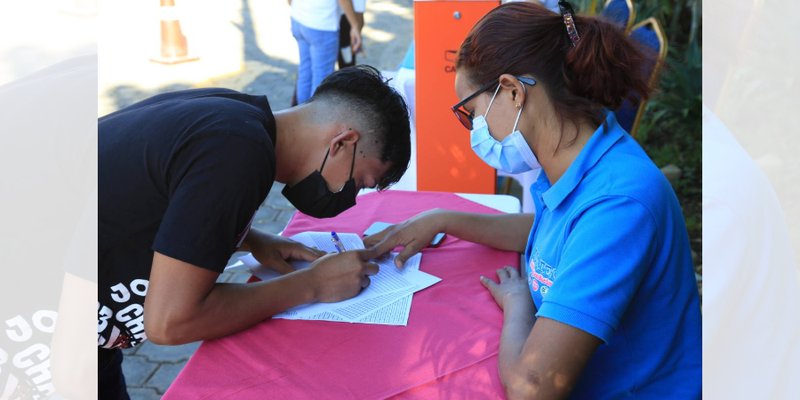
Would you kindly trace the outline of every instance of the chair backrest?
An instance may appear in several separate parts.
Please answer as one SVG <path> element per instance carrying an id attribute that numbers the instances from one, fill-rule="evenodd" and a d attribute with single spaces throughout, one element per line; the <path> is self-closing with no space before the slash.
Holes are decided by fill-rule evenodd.
<path id="1" fill-rule="evenodd" d="M 632 0 L 607 0 L 599 16 L 618 26 L 634 40 L 648 50 L 644 73 L 648 78 L 648 82 L 651 88 L 655 85 L 658 73 L 667 55 L 667 46 L 666 35 L 657 20 L 651 17 L 633 26 L 636 15 Z M 619 124 L 634 137 L 638 128 L 640 119 L 646 104 L 638 99 L 633 100 L 625 100 L 621 106 L 615 111 Z"/>
<path id="2" fill-rule="evenodd" d="M 658 74 L 667 56 L 668 46 L 665 34 L 661 26 L 655 18 L 652 17 L 640 22 L 631 28 L 629 35 L 633 40 L 641 44 L 645 49 L 649 50 L 647 53 L 648 58 L 645 67 L 644 75 L 648 77 L 648 83 L 650 87 L 654 87 L 657 81 Z M 645 108 L 646 103 L 639 100 L 632 102 L 626 100 L 616 113 L 619 122 L 634 138 L 639 126 L 640 120 Z"/>
<path id="3" fill-rule="evenodd" d="M 636 15 L 632 0 L 607 0 L 601 13 L 600 16 L 609 21 L 623 28 L 626 33 L 631 29 Z"/>

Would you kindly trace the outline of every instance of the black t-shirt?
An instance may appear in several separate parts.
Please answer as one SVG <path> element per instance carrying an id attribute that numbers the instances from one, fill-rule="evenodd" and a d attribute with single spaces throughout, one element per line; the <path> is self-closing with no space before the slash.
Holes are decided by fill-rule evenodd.
<path id="1" fill-rule="evenodd" d="M 100 118 L 98 128 L 99 227 L 98 346 L 111 348 L 136 346 L 145 339 L 143 311 L 154 251 L 215 272 L 222 272 L 227 261 L 246 235 L 258 206 L 263 202 L 273 183 L 275 166 L 275 121 L 266 97 L 248 95 L 226 89 L 197 89 L 161 94 Z"/>

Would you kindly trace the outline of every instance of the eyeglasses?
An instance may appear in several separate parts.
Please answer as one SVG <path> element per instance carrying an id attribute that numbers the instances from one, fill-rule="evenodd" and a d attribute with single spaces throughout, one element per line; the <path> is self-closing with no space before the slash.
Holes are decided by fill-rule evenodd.
<path id="1" fill-rule="evenodd" d="M 493 81 L 486 84 L 470 95 L 465 98 L 455 105 L 451 107 L 451 109 L 458 120 L 466 129 L 471 130 L 473 125 L 474 111 L 470 112 L 465 109 L 464 105 L 482 93 L 499 85 L 498 81 Z M 526 84 L 533 87 L 536 83 L 534 79 L 529 77 L 515 76 L 521 83 Z"/>

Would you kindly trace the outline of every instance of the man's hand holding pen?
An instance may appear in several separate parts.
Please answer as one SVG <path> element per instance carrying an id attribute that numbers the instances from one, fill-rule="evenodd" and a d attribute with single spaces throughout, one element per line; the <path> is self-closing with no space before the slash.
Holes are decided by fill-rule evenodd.
<path id="1" fill-rule="evenodd" d="M 327 254 L 311 264 L 310 270 L 311 278 L 314 289 L 314 300 L 321 302 L 337 302 L 353 297 L 370 284 L 369 276 L 376 275 L 380 269 L 376 263 L 369 261 L 377 256 L 373 250 L 363 249 Z"/>

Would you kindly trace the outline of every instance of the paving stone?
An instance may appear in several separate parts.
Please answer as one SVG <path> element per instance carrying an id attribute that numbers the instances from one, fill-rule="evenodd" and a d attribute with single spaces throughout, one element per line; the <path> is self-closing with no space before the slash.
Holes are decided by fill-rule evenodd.
<path id="1" fill-rule="evenodd" d="M 285 198 L 281 192 L 285 186 L 284 184 L 275 181 L 263 205 L 267 205 L 274 209 L 282 210 L 283 209 L 294 209 L 294 206 Z"/>
<path id="2" fill-rule="evenodd" d="M 169 364 L 163 363 L 159 367 L 145 385 L 156 389 L 161 394 L 165 393 L 171 384 L 183 368 L 186 363 Z"/>
<path id="3" fill-rule="evenodd" d="M 279 192 L 276 196 L 270 195 L 267 200 L 257 211 L 253 223 L 253 227 L 266 232 L 273 233 L 278 233 L 284 229 L 295 209 L 283 197 Z"/>
<path id="4" fill-rule="evenodd" d="M 147 388 L 131 387 L 129 384 L 128 389 L 129 396 L 133 400 L 159 400 L 162 396 L 155 389 L 151 388 Z"/>
<path id="5" fill-rule="evenodd" d="M 267 199 L 267 203 L 272 207 L 279 210 L 283 210 L 294 209 L 294 206 L 279 192 L 277 193 L 270 193 Z"/>
<path id="6" fill-rule="evenodd" d="M 286 223 L 279 222 L 273 221 L 269 221 L 264 223 L 258 224 L 254 222 L 252 226 L 257 229 L 264 232 L 276 234 L 282 231 L 286 227 Z"/>
<path id="7" fill-rule="evenodd" d="M 127 386 L 141 386 L 152 374 L 157 368 L 159 364 L 148 361 L 144 356 L 132 355 L 128 355 L 126 354 L 123 359 L 123 372 L 125 376 Z"/>
<path id="8" fill-rule="evenodd" d="M 276 217 L 274 221 L 282 223 L 286 226 L 296 211 L 297 210 L 285 210 L 281 211 Z"/>
<path id="9" fill-rule="evenodd" d="M 196 342 L 183 345 L 173 346 L 165 346 L 154 344 L 148 341 L 141 345 L 141 348 L 137 354 L 145 357 L 150 361 L 154 361 L 159 362 L 164 361 L 168 362 L 185 361 L 189 359 L 199 346 L 201 342 Z"/>
<path id="10" fill-rule="evenodd" d="M 274 220 L 276 216 L 280 214 L 280 211 L 273 208 L 269 207 L 269 205 L 266 205 L 259 207 L 255 214 L 255 221 L 261 221 L 265 222 Z"/>

